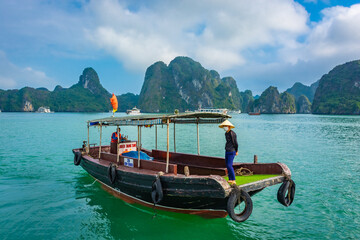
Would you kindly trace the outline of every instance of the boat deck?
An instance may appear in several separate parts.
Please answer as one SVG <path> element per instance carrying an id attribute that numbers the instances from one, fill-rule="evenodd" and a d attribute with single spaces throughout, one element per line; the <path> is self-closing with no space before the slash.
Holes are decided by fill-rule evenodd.
<path id="1" fill-rule="evenodd" d="M 254 182 L 271 178 L 279 176 L 280 175 L 274 174 L 255 174 L 257 175 L 245 176 L 237 176 L 235 177 L 236 183 L 239 186 Z M 227 175 L 223 178 L 227 181 L 229 180 Z"/>
<path id="2" fill-rule="evenodd" d="M 198 155 L 170 152 L 170 157 L 169 172 L 164 174 L 170 176 L 185 177 L 184 172 L 184 167 L 188 166 L 191 177 L 213 176 L 212 177 L 218 176 L 219 181 L 227 185 L 227 171 L 224 159 L 222 158 Z M 284 176 L 291 176 L 291 173 L 287 166 L 278 162 L 279 163 L 234 163 L 234 170 L 236 171 L 242 168 L 246 168 L 254 174 L 250 176 L 236 176 L 236 184 L 243 189 L 249 191 L 255 191 L 283 182 L 285 178 Z M 111 163 L 117 163 L 119 169 L 131 172 L 137 172 L 142 174 L 155 175 L 159 173 L 159 171 L 165 172 L 166 160 L 166 152 L 159 150 L 152 150 L 142 149 L 142 151 L 154 158 L 153 161 L 145 160 L 141 160 L 141 168 L 137 168 L 138 160 L 133 157 L 134 168 L 130 168 L 124 165 L 124 158 L 120 155 L 118 164 L 116 154 L 110 153 L 110 146 L 103 146 L 101 153 L 101 158 L 99 159 L 99 147 L 92 147 L 89 155 L 93 157 L 95 161 L 107 167 Z M 222 181 L 219 179 L 225 179 Z"/>

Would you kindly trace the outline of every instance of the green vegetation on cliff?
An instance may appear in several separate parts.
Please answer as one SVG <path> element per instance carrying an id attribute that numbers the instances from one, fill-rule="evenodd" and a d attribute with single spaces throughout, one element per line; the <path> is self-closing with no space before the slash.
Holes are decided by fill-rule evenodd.
<path id="1" fill-rule="evenodd" d="M 320 80 L 319 85 L 316 91 L 312 107 L 312 112 L 316 114 L 360 114 L 360 60 L 356 60 L 336 67 L 327 74 L 324 75 Z"/>
<path id="2" fill-rule="evenodd" d="M 259 96 L 253 97 L 250 89 L 240 93 L 235 80 L 231 77 L 220 78 L 219 73 L 214 70 L 207 70 L 199 63 L 187 57 L 176 57 L 168 66 L 162 62 L 156 62 L 147 69 L 140 95 L 129 93 L 118 96 L 119 106 L 118 111 L 123 112 L 135 106 L 139 107 L 143 112 L 173 112 L 175 108 L 181 111 L 190 110 L 195 110 L 199 108 L 227 108 L 231 110 L 240 110 L 244 112 L 279 113 L 303 113 L 330 114 L 360 114 L 360 60 L 354 61 L 336 67 L 318 81 L 310 86 L 306 86 L 300 83 L 296 83 L 284 93 L 280 94 L 276 87 L 269 87 Z M 0 110 L 5 111 L 35 111 L 41 106 L 47 106 L 57 112 L 105 112 L 111 110 L 110 100 L 111 94 L 101 86 L 100 80 L 95 70 L 91 68 L 85 68 L 78 82 L 69 88 L 64 88 L 58 85 L 53 91 L 43 88 L 37 88 L 25 87 L 19 90 L 0 90 Z M 313 105 L 311 102 L 314 96 Z"/>
<path id="3" fill-rule="evenodd" d="M 56 86 L 52 92 L 44 88 L 34 89 L 35 88 L 26 87 L 19 90 L 8 90 L 6 91 L 0 90 L 0 109 L 3 111 L 24 111 L 24 106 L 26 102 L 30 103 L 35 111 L 42 106 L 48 106 L 52 110 L 58 112 L 103 112 L 111 109 L 110 101 L 109 99 L 111 96 L 109 92 L 103 88 L 97 74 L 93 68 L 86 68 L 80 77 L 78 83 L 69 88 L 63 88 L 60 86 Z"/>
<path id="4" fill-rule="evenodd" d="M 271 86 L 265 90 L 258 99 L 255 100 L 253 104 L 253 110 L 251 110 L 255 112 L 268 113 L 296 113 L 295 101 L 295 97 L 292 95 L 286 92 L 279 94 L 278 88 Z"/>
<path id="5" fill-rule="evenodd" d="M 311 112 L 311 104 L 309 100 L 305 95 L 302 95 L 297 99 L 296 104 L 296 112 L 302 114 L 310 114 Z"/>
<path id="6" fill-rule="evenodd" d="M 317 88 L 319 83 L 319 81 L 318 81 L 308 86 L 304 85 L 301 83 L 297 82 L 290 88 L 285 91 L 289 93 L 293 95 L 294 95 L 296 100 L 302 95 L 306 96 L 310 102 L 312 102 Z"/>
<path id="7" fill-rule="evenodd" d="M 242 112 L 250 112 L 253 111 L 249 109 L 251 109 L 255 99 L 254 98 L 252 94 L 252 91 L 248 90 L 247 90 L 243 92 L 240 92 L 241 100 L 242 98 L 241 104 L 241 108 Z"/>
<path id="8" fill-rule="evenodd" d="M 173 112 L 175 108 L 181 111 L 212 107 L 218 108 L 241 109 L 242 98 L 236 84 L 236 81 L 230 77 L 220 79 L 219 74 L 213 70 L 210 71 L 202 67 L 201 64 L 187 57 L 177 57 L 167 66 L 162 62 L 158 62 L 150 66 L 146 71 L 144 83 L 141 90 L 139 98 L 140 108 L 146 112 Z"/>

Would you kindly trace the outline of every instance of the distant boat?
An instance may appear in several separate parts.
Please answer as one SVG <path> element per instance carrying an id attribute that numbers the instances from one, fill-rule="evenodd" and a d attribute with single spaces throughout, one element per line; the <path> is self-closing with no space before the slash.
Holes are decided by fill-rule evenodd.
<path id="1" fill-rule="evenodd" d="M 229 113 L 240 114 L 241 114 L 241 110 L 231 110 L 233 111 L 229 111 Z"/>
<path id="2" fill-rule="evenodd" d="M 140 115 L 141 113 L 140 114 L 140 109 L 137 109 L 136 106 L 130 110 L 128 110 L 125 112 L 129 115 Z"/>
<path id="3" fill-rule="evenodd" d="M 53 113 L 55 112 L 51 111 L 49 107 L 42 107 L 44 106 L 40 107 L 39 108 L 36 112 L 39 113 Z"/>
<path id="4" fill-rule="evenodd" d="M 260 115 L 260 112 L 249 112 L 248 115 Z"/>
<path id="5" fill-rule="evenodd" d="M 199 109 L 194 111 L 190 111 L 188 110 L 184 112 L 189 113 L 194 112 L 196 113 L 200 113 L 198 112 L 205 113 L 217 113 L 226 114 L 228 113 L 228 109 L 224 108 L 199 108 Z"/>

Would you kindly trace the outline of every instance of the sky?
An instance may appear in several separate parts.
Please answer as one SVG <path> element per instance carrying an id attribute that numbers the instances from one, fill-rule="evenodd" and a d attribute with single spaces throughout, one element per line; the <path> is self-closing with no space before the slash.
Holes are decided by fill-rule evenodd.
<path id="1" fill-rule="evenodd" d="M 118 95 L 129 92 L 139 94 L 143 83 L 146 69 L 158 60 L 168 64 L 177 56 L 187 56 L 200 63 L 208 70 L 216 70 L 222 78 L 230 76 L 234 78 L 240 91 L 251 89 L 254 94 L 261 94 L 268 86 L 276 86 L 281 93 L 298 81 L 309 86 L 337 65 L 360 58 L 360 1 L 344 0 L 217 0 L 179 0 L 175 1 L 161 0 L 15 0 L 0 0 L 0 89 L 18 89 L 27 86 L 35 88 L 45 87 L 52 91 L 57 84 L 67 88 L 78 82 L 84 68 L 92 66 L 98 74 L 102 85 L 110 92 Z"/>

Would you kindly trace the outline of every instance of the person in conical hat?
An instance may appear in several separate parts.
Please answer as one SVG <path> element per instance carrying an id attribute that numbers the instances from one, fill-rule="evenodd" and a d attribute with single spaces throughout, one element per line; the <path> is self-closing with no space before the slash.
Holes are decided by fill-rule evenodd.
<path id="1" fill-rule="evenodd" d="M 236 184 L 235 177 L 235 173 L 233 167 L 233 161 L 236 155 L 238 155 L 238 149 L 237 136 L 235 132 L 230 129 L 235 128 L 235 127 L 229 120 L 225 120 L 224 122 L 219 125 L 219 127 L 224 129 L 225 131 L 225 137 L 226 141 L 225 148 L 225 159 L 226 165 L 228 172 L 229 181 L 227 182 L 230 184 Z"/>

